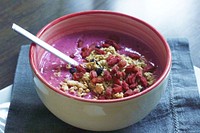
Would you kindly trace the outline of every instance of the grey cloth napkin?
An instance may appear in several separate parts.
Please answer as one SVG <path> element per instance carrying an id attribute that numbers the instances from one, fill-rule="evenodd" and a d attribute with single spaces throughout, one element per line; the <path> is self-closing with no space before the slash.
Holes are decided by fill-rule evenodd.
<path id="1" fill-rule="evenodd" d="M 191 61 L 188 43 L 187 39 L 181 38 L 176 38 L 174 39 L 168 39 L 168 42 L 171 48 L 173 59 L 172 70 L 170 75 L 167 89 L 165 93 L 159 103 L 153 111 L 141 121 L 126 128 L 111 132 L 124 133 L 158 133 L 187 132 L 185 133 L 194 132 L 200 132 L 200 100 L 193 68 L 193 65 Z M 11 103 L 9 111 L 6 125 L 5 130 L 6 133 L 36 133 L 40 132 L 57 133 L 80 133 L 80 132 L 84 133 L 91 132 L 91 131 L 82 130 L 65 123 L 57 118 L 50 112 L 47 109 L 40 100 L 34 88 L 28 57 L 29 45 L 24 45 L 26 46 L 22 46 L 18 61 L 13 87 Z"/>

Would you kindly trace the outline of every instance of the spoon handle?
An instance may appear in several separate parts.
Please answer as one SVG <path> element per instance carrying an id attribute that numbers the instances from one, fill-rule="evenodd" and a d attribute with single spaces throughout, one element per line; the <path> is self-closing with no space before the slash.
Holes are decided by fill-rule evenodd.
<path id="1" fill-rule="evenodd" d="M 37 44 L 48 51 L 52 53 L 58 57 L 72 65 L 76 66 L 80 64 L 79 63 L 73 59 L 61 52 L 45 42 L 40 39 L 24 29 L 17 25 L 13 23 L 12 28 L 15 31 L 19 33 L 29 39 Z"/>

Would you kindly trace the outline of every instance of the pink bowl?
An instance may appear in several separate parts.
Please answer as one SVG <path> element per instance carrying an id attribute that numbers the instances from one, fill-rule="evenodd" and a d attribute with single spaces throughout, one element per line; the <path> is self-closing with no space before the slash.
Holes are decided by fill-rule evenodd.
<path id="1" fill-rule="evenodd" d="M 107 11 L 86 11 L 63 16 L 53 21 L 40 30 L 37 36 L 46 42 L 50 44 L 56 40 L 71 33 L 90 30 L 101 30 L 118 32 L 126 34 L 135 38 L 147 44 L 151 49 L 159 58 L 160 65 L 159 68 L 162 72 L 161 76 L 157 80 L 154 84 L 145 90 L 135 95 L 119 99 L 103 100 L 99 100 L 85 99 L 67 94 L 54 87 L 45 80 L 40 73 L 39 64 L 42 54 L 46 51 L 33 43 L 31 44 L 30 51 L 30 62 L 34 75 L 33 79 L 35 83 L 37 92 L 40 98 L 47 108 L 56 116 L 67 123 L 80 128 L 89 130 L 100 131 L 105 131 L 114 130 L 126 127 L 137 122 L 146 116 L 158 103 L 166 87 L 167 81 L 171 66 L 171 54 L 170 49 L 166 41 L 158 31 L 150 25 L 143 21 L 131 16 L 115 12 Z"/>

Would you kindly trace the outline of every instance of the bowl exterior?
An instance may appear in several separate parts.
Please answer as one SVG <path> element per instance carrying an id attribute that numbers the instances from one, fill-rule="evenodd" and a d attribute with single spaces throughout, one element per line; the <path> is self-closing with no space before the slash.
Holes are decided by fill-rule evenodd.
<path id="1" fill-rule="evenodd" d="M 35 76 L 33 77 L 37 92 L 40 98 L 46 107 L 57 117 L 63 121 L 67 123 L 76 127 L 88 130 L 99 131 L 109 131 L 124 128 L 133 124 L 139 121 L 152 111 L 158 103 L 161 98 L 162 94 L 163 94 L 167 84 L 168 78 L 162 81 L 161 84 L 154 89 L 147 93 L 139 97 L 121 102 L 105 103 L 92 103 L 81 101 L 64 96 L 54 91 L 48 87 L 43 83 Z"/>

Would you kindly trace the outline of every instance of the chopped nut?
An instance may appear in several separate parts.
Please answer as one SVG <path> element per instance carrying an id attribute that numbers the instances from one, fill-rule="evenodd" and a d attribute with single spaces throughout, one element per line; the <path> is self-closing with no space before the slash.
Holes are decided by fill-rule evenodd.
<path id="1" fill-rule="evenodd" d="M 80 82 L 73 80 L 67 80 L 67 84 L 70 86 L 77 86 L 79 88 L 84 88 L 85 90 L 86 86 Z"/>
<path id="2" fill-rule="evenodd" d="M 90 92 L 90 89 L 86 89 L 85 91 L 86 93 Z"/>
<path id="3" fill-rule="evenodd" d="M 94 87 L 94 92 L 100 94 L 104 91 L 104 89 L 103 84 L 101 84 L 97 83 L 95 89 Z"/>
<path id="4" fill-rule="evenodd" d="M 83 88 L 79 88 L 78 91 L 78 92 L 82 93 L 83 92 Z"/>
<path id="5" fill-rule="evenodd" d="M 122 92 L 118 93 L 120 92 L 114 94 L 115 99 L 116 98 L 123 98 L 124 97 L 124 93 Z"/>
<path id="6" fill-rule="evenodd" d="M 70 89 L 69 88 L 67 85 L 66 85 L 64 85 L 60 88 L 65 91 Z"/>

